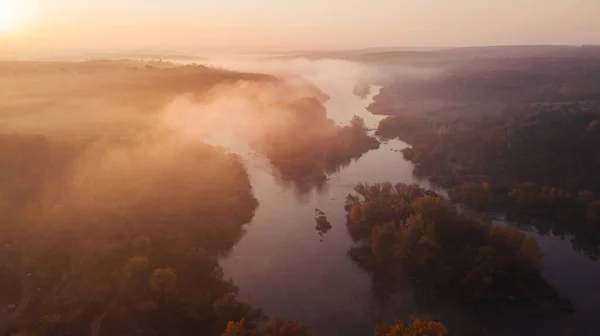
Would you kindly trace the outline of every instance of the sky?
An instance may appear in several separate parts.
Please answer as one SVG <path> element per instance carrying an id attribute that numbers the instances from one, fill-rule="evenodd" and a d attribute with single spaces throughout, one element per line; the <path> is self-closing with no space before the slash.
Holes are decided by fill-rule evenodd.
<path id="1" fill-rule="evenodd" d="M 35 48 L 132 49 L 165 50 L 233 50 L 248 51 L 323 50 L 409 46 L 464 46 L 530 44 L 600 44 L 600 0 L 210 0 L 0 0 L 0 12 L 3 3 L 20 3 L 22 8 L 19 27 L 1 33 L 0 47 Z"/>

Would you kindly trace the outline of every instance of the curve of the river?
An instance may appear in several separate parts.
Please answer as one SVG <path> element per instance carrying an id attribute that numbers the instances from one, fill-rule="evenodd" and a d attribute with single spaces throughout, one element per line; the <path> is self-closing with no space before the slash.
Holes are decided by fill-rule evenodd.
<path id="1" fill-rule="evenodd" d="M 298 319 L 306 323 L 319 335 L 335 335 L 362 336 L 371 334 L 375 325 L 385 320 L 404 319 L 414 315 L 424 318 L 442 318 L 417 309 L 409 289 L 396 292 L 391 299 L 379 296 L 370 275 L 358 268 L 346 254 L 352 243 L 345 226 L 344 200 L 358 182 L 372 183 L 386 181 L 418 184 L 431 190 L 434 186 L 413 176 L 413 164 L 405 160 L 399 150 L 408 147 L 404 142 L 393 140 L 382 144 L 380 148 L 369 152 L 331 176 L 325 186 L 307 193 L 301 193 L 272 174 L 268 162 L 255 155 L 243 155 L 250 175 L 254 193 L 260 204 L 253 219 L 246 227 L 246 234 L 227 257 L 222 258 L 221 263 L 227 277 L 232 279 L 240 289 L 240 297 L 255 306 L 263 308 L 271 316 Z M 572 249 L 568 239 L 528 232 L 537 239 L 544 254 L 544 276 L 562 295 L 573 303 L 576 310 L 574 315 L 553 319 L 551 324 L 545 319 L 509 322 L 505 321 L 488 321 L 481 325 L 494 334 L 503 335 L 536 334 L 543 330 L 546 335 L 591 335 L 600 334 L 600 285 L 600 265 Z M 337 92 L 326 92 L 332 97 L 327 103 L 328 117 L 339 123 L 347 123 L 354 114 L 363 117 L 369 127 L 376 127 L 381 117 L 370 114 L 366 108 L 372 101 L 373 96 L 364 99 L 354 96 L 350 85 Z M 333 228 L 322 241 L 315 229 L 315 208 L 324 211 Z M 449 309 L 443 314 L 458 319 L 465 319 L 464 323 L 475 323 L 460 312 Z M 508 224 L 503 218 L 496 218 L 495 223 L 502 225 Z"/>

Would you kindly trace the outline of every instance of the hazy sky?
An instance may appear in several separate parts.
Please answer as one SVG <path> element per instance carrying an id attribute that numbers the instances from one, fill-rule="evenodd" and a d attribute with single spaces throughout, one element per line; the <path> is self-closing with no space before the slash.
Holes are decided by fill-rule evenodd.
<path id="1" fill-rule="evenodd" d="M 21 47 L 102 48 L 135 48 L 192 50 L 213 49 L 325 49 L 397 46 L 443 46 L 521 44 L 600 44 L 600 0 L 214 0 L 210 1 L 198 0 L 0 0 L 24 3 L 27 27 L 12 32 L 0 42 Z"/>

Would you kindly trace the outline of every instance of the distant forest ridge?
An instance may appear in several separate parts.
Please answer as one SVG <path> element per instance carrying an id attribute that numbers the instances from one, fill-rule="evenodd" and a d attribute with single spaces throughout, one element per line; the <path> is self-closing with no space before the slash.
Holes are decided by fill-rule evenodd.
<path id="1" fill-rule="evenodd" d="M 133 59 L 179 61 L 199 61 L 220 55 L 239 56 L 262 56 L 266 58 L 302 58 L 317 59 L 328 58 L 345 59 L 355 61 L 372 61 L 390 59 L 402 60 L 403 58 L 416 56 L 425 57 L 523 57 L 529 56 L 584 57 L 595 56 L 600 57 L 600 45 L 589 44 L 581 45 L 505 45 L 449 47 L 419 46 L 374 47 L 342 50 L 296 50 L 234 51 L 198 50 L 170 50 L 122 49 L 118 50 L 108 49 L 84 49 L 72 48 L 38 49 L 33 48 L 23 49 L 14 49 L 7 46 L 0 47 L 0 60 L 70 60 L 74 58 L 81 59 Z"/>

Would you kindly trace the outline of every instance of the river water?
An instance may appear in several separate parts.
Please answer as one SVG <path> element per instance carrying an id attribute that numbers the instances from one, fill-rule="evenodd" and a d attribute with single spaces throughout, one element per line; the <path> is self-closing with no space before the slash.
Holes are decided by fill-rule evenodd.
<path id="1" fill-rule="evenodd" d="M 246 235 L 221 262 L 227 278 L 231 278 L 240 290 L 240 297 L 254 306 L 263 308 L 270 316 L 298 319 L 306 323 L 320 336 L 370 336 L 375 325 L 385 320 L 404 319 L 414 315 L 422 318 L 463 319 L 463 313 L 450 309 L 441 315 L 419 310 L 415 303 L 410 288 L 396 292 L 391 298 L 381 298 L 371 276 L 357 267 L 347 255 L 352 243 L 345 225 L 344 200 L 355 184 L 362 182 L 373 183 L 386 181 L 417 184 L 444 194 L 443 190 L 437 189 L 424 180 L 417 179 L 413 174 L 413 164 L 405 160 L 399 150 L 408 147 L 404 142 L 393 140 L 383 143 L 378 150 L 372 150 L 331 176 L 325 185 L 306 192 L 282 181 L 274 174 L 268 162 L 255 155 L 247 154 L 243 156 L 250 175 L 254 193 L 260 204 L 252 221 L 246 225 Z M 532 335 L 542 331 L 547 335 L 600 335 L 600 264 L 573 250 L 569 241 L 552 235 L 542 236 L 531 230 L 526 231 L 536 237 L 544 254 L 544 276 L 562 295 L 573 303 L 576 311 L 572 316 L 560 318 L 519 321 L 488 321 L 482 324 L 491 334 L 506 335 Z M 337 123 L 347 123 L 354 114 L 363 117 L 369 127 L 376 127 L 381 117 L 370 114 L 365 108 L 372 102 L 373 96 L 364 99 L 354 96 L 350 86 L 335 92 L 326 92 L 332 97 L 327 103 L 328 116 Z M 315 212 L 317 208 L 324 212 L 333 228 L 321 238 L 315 228 Z M 501 217 L 495 217 L 494 222 L 499 225 L 511 224 Z M 465 323 L 476 323 L 466 317 Z"/>

